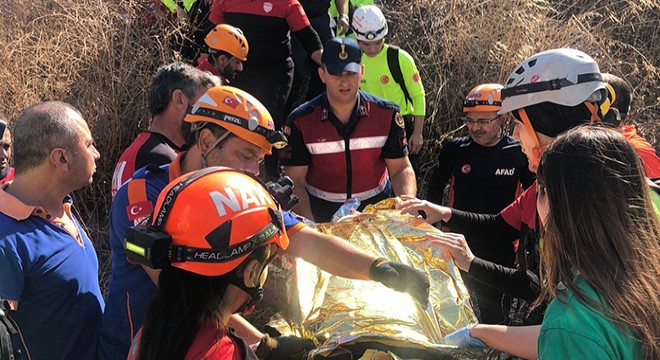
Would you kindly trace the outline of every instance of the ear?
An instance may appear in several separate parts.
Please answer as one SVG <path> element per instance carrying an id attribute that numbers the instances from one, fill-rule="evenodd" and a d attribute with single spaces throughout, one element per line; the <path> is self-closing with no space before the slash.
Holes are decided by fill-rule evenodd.
<path id="1" fill-rule="evenodd" d="M 245 286 L 249 288 L 259 286 L 259 278 L 261 275 L 262 265 L 257 259 L 253 259 L 248 262 L 244 267 L 243 273 L 242 275 Z"/>
<path id="2" fill-rule="evenodd" d="M 197 146 L 202 153 L 203 154 L 205 154 L 208 148 L 212 145 L 216 138 L 212 131 L 211 130 L 207 128 L 203 128 L 199 133 L 199 137 L 197 142 Z"/>
<path id="3" fill-rule="evenodd" d="M 183 91 L 179 89 L 177 89 L 172 92 L 171 104 L 180 109 L 182 108 L 186 109 L 187 107 L 187 100 L 185 95 Z"/>
<path id="4" fill-rule="evenodd" d="M 364 76 L 365 69 L 364 65 L 360 64 L 360 73 L 361 77 Z"/>
<path id="5" fill-rule="evenodd" d="M 325 80 L 326 74 L 326 73 L 323 67 L 324 66 L 320 66 L 319 65 L 318 70 L 319 77 L 324 84 L 326 83 L 326 78 Z"/>
<path id="6" fill-rule="evenodd" d="M 64 172 L 68 172 L 70 169 L 70 163 L 71 159 L 70 157 L 70 153 L 64 149 L 60 148 L 54 148 L 51 152 L 49 158 L 50 162 L 55 168 Z"/>
<path id="7" fill-rule="evenodd" d="M 224 65 L 229 59 L 229 57 L 224 54 L 223 55 L 219 55 L 215 60 L 217 65 Z"/>

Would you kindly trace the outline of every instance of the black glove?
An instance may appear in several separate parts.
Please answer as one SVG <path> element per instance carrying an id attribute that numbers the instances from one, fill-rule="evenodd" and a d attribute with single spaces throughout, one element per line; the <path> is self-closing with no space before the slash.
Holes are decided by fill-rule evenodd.
<path id="1" fill-rule="evenodd" d="M 409 266 L 401 263 L 387 261 L 383 258 L 379 258 L 374 261 L 370 268 L 369 275 L 370 279 L 380 282 L 386 286 L 397 291 L 409 293 L 424 306 L 428 306 L 429 290 L 429 281 L 424 273 Z"/>
<path id="2" fill-rule="evenodd" d="M 265 335 L 261 340 L 261 341 L 255 352 L 260 359 L 269 360 L 286 360 L 303 359 L 307 352 L 317 347 L 311 339 L 294 336 L 286 336 L 270 337 L 269 335 Z"/>

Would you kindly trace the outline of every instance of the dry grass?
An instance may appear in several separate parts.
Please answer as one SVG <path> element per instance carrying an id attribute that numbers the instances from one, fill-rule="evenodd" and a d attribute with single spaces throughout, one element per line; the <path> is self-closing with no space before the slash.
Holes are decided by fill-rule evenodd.
<path id="1" fill-rule="evenodd" d="M 73 0 L 46 0 L 40 1 L 18 0 L 9 1 L 3 0 L 0 4 L 0 87 L 0 110 L 13 120 L 24 107 L 43 100 L 63 100 L 80 109 L 90 126 L 102 156 L 92 186 L 75 193 L 77 207 L 93 238 L 101 263 L 101 279 L 104 289 L 109 272 L 109 248 L 107 244 L 107 213 L 110 202 L 110 182 L 115 163 L 122 150 L 130 144 L 140 128 L 144 128 L 148 121 L 144 91 L 157 67 L 170 59 L 166 41 L 168 28 L 148 28 L 140 24 L 141 1 Z"/>
<path id="2" fill-rule="evenodd" d="M 525 58 L 539 51 L 559 47 L 573 47 L 588 53 L 598 61 L 601 70 L 626 78 L 634 87 L 635 100 L 630 118 L 641 124 L 641 130 L 655 144 L 660 128 L 655 124 L 660 115 L 660 20 L 660 2 L 649 0 L 586 1 L 582 0 L 424 0 L 420 1 L 386 0 L 382 2 L 390 24 L 389 41 L 409 51 L 416 59 L 426 87 L 429 125 L 425 128 L 425 138 L 429 140 L 422 155 L 423 177 L 427 177 L 439 145 L 446 138 L 463 132 L 457 120 L 461 110 L 461 100 L 474 85 L 487 82 L 504 82 L 514 67 Z M 423 195 L 426 184 L 419 184 Z"/>
<path id="3" fill-rule="evenodd" d="M 429 170 L 440 142 L 445 138 L 457 134 L 460 102 L 470 88 L 478 83 L 503 81 L 518 62 L 535 52 L 553 47 L 569 46 L 578 48 L 594 56 L 600 62 L 601 70 L 623 76 L 634 85 L 636 100 L 630 117 L 641 123 L 643 132 L 655 143 L 660 129 L 655 123 L 660 114 L 659 86 L 660 81 L 660 5 L 657 0 L 554 0 L 391 0 L 382 2 L 391 23 L 389 41 L 411 52 L 421 70 L 428 94 L 429 122 L 425 136 L 429 141 L 422 155 L 424 172 Z M 102 155 L 93 186 L 75 193 L 79 210 L 93 237 L 102 262 L 102 280 L 104 288 L 109 270 L 107 239 L 107 211 L 110 199 L 110 180 L 115 162 L 122 151 L 148 122 L 145 100 L 145 89 L 157 67 L 173 58 L 168 49 L 169 35 L 175 31 L 174 26 L 146 27 L 140 21 L 143 0 L 0 0 L 0 91 L 0 111 L 12 119 L 26 106 L 42 100 L 61 100 L 69 102 L 80 109 L 90 124 Z"/>

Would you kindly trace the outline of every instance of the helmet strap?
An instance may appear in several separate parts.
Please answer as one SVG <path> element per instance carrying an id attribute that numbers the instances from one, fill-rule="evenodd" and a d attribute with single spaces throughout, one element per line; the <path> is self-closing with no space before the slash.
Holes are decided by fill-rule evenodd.
<path id="1" fill-rule="evenodd" d="M 220 136 L 210 145 L 202 156 L 201 159 L 201 164 L 202 168 L 204 168 L 208 167 L 208 164 L 206 159 L 209 154 L 224 140 L 232 133 L 228 131 L 225 132 L 225 133 Z"/>
<path id="2" fill-rule="evenodd" d="M 584 104 L 590 112 L 591 114 L 590 125 L 592 125 L 596 122 L 600 122 L 601 121 L 601 117 L 599 114 L 599 108 L 597 104 L 590 102 L 584 102 Z"/>
<path id="3" fill-rule="evenodd" d="M 522 108 L 515 110 L 519 112 L 518 113 L 523 124 L 534 140 L 535 144 L 532 150 L 533 152 L 533 162 L 531 165 L 534 170 L 536 170 L 538 166 L 541 156 L 544 150 L 545 146 L 541 146 L 535 131 L 524 108 Z"/>
<path id="4" fill-rule="evenodd" d="M 255 309 L 256 303 L 260 301 L 263 297 L 263 286 L 247 287 L 241 278 L 240 280 L 237 276 L 232 276 L 229 281 L 230 283 L 244 291 L 251 298 L 242 305 L 236 312 L 242 315 L 248 315 Z"/>
<path id="5" fill-rule="evenodd" d="M 224 77 L 230 80 L 231 80 L 227 73 L 225 71 L 229 65 L 231 61 L 231 60 L 235 59 L 235 56 L 230 56 L 232 57 L 228 57 L 224 64 L 218 67 L 218 72 Z"/>
<path id="6" fill-rule="evenodd" d="M 255 278 L 255 286 L 251 287 L 245 286 L 244 277 L 245 265 L 238 268 L 230 277 L 229 282 L 243 291 L 251 298 L 246 302 L 235 312 L 244 315 L 249 315 L 254 309 L 256 305 L 263 297 L 263 282 L 267 276 L 263 273 L 268 271 L 268 266 L 272 261 L 279 251 L 275 250 L 266 260 L 262 262 L 260 271 L 256 280 Z M 248 264 L 249 262 L 258 259 L 250 255 L 243 264 Z"/>

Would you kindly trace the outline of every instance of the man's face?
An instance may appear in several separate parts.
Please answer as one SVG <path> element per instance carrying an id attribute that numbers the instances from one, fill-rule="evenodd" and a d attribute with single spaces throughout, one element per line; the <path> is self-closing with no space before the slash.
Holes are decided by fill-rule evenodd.
<path id="1" fill-rule="evenodd" d="M 384 46 L 384 39 L 379 39 L 381 40 L 371 41 L 358 41 L 358 43 L 364 54 L 370 57 L 373 57 L 379 54 L 382 50 Z"/>
<path id="2" fill-rule="evenodd" d="M 496 112 L 467 112 L 464 120 L 469 132 L 471 138 L 480 145 L 487 147 L 494 146 L 500 141 L 502 134 L 502 123 L 505 115 L 498 116 Z"/>
<path id="3" fill-rule="evenodd" d="M 235 57 L 228 58 L 224 55 L 219 57 L 215 65 L 217 71 L 221 73 L 222 76 L 228 80 L 232 80 L 238 72 L 243 72 L 243 62 Z"/>
<path id="4" fill-rule="evenodd" d="M 357 98 L 360 83 L 362 79 L 362 72 L 343 72 L 336 75 L 332 75 L 326 71 L 323 67 L 319 67 L 319 74 L 321 79 L 325 84 L 328 98 L 331 102 L 339 104 L 354 104 Z"/>
<path id="5" fill-rule="evenodd" d="M 11 160 L 12 150 L 11 146 L 12 144 L 12 138 L 9 129 L 5 129 L 2 138 L 0 138 L 0 173 L 4 172 L 9 166 L 9 161 Z"/>
<path id="6" fill-rule="evenodd" d="M 71 172 L 71 183 L 76 185 L 75 189 L 83 187 L 92 183 L 93 174 L 97 171 L 95 162 L 100 158 L 100 154 L 95 147 L 91 133 L 85 120 L 75 111 L 68 109 L 69 115 L 78 125 L 78 140 L 71 151 L 73 155 L 70 166 Z"/>
<path id="7" fill-rule="evenodd" d="M 247 141 L 235 136 L 232 136 L 223 141 L 221 146 L 216 147 L 206 158 L 207 166 L 223 166 L 245 171 L 249 172 L 255 175 L 259 175 L 259 165 L 263 160 L 266 152 L 261 148 Z"/>

